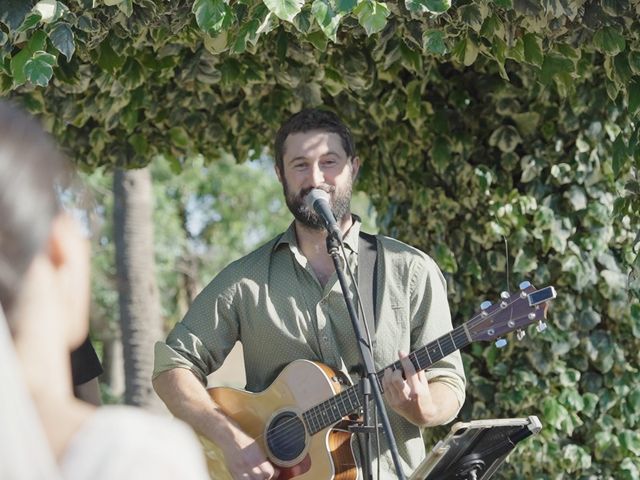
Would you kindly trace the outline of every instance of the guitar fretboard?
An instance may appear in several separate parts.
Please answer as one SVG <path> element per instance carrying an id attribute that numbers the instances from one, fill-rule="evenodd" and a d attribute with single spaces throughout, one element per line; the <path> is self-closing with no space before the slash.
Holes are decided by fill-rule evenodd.
<path id="1" fill-rule="evenodd" d="M 312 435 L 340 421 L 343 417 L 356 411 L 363 406 L 359 385 L 348 388 L 330 399 L 319 404 L 306 411 L 302 415 L 308 431 Z M 466 346 L 471 342 L 463 325 L 459 327 L 419 349 L 410 353 L 408 357 L 417 371 L 424 370 L 448 355 Z M 402 369 L 401 364 L 399 360 L 387 367 L 393 370 Z M 386 368 L 376 373 L 380 382 Z"/>

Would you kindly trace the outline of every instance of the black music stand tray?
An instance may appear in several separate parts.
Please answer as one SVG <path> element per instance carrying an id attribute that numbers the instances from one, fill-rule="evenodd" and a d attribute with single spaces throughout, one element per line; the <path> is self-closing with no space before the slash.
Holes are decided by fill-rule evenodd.
<path id="1" fill-rule="evenodd" d="M 529 416 L 528 418 L 492 419 L 455 423 L 446 438 L 438 442 L 412 475 L 409 480 L 486 480 L 490 478 L 504 461 L 507 456 L 521 440 L 538 433 L 543 428 L 537 416 Z"/>

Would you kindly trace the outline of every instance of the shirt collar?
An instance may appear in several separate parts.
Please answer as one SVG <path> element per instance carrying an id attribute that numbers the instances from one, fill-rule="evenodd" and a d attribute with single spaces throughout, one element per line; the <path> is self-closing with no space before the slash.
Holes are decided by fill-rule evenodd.
<path id="1" fill-rule="evenodd" d="M 359 216 L 352 214 L 352 225 L 343 239 L 343 244 L 353 252 L 357 253 L 359 241 L 359 234 L 361 226 L 361 220 Z M 292 222 L 284 233 L 280 237 L 274 246 L 274 250 L 278 249 L 281 245 L 288 245 L 298 247 L 295 231 L 295 222 Z"/>

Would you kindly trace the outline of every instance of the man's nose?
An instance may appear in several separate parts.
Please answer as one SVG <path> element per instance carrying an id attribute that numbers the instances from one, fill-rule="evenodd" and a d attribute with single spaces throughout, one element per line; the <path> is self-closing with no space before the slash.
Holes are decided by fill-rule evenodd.
<path id="1" fill-rule="evenodd" d="M 324 184 L 324 174 L 322 170 L 318 164 L 314 164 L 312 168 L 311 173 L 311 181 L 312 187 L 316 187 Z"/>

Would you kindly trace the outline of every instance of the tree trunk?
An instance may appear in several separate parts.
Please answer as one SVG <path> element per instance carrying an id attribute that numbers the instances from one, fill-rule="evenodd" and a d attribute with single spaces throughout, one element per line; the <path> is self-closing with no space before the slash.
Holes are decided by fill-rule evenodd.
<path id="1" fill-rule="evenodd" d="M 153 345 L 163 334 L 159 296 L 155 276 L 153 234 L 151 177 L 148 168 L 134 170 L 116 170 L 114 174 L 114 234 L 116 253 L 117 278 L 125 373 L 125 403 L 152 409 L 160 409 L 160 403 L 152 388 L 151 379 L 153 364 Z"/>

